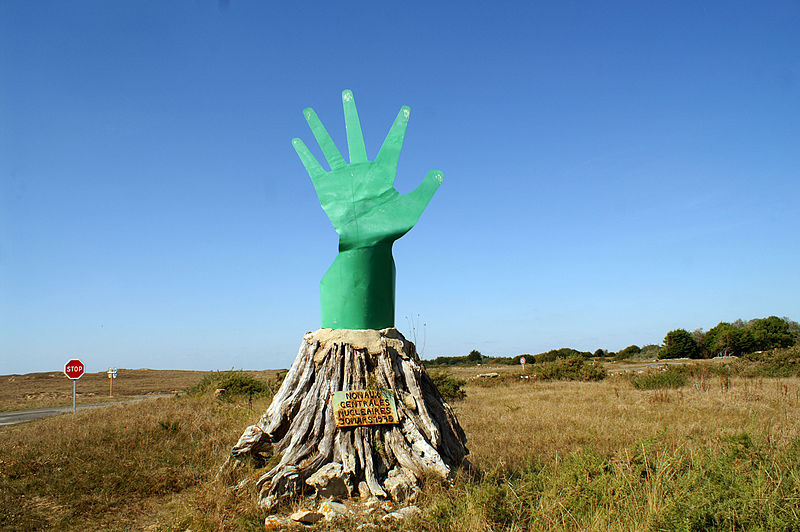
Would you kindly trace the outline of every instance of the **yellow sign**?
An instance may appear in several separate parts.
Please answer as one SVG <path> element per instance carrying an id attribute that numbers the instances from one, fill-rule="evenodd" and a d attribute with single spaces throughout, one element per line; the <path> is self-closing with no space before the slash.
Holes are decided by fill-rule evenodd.
<path id="1" fill-rule="evenodd" d="M 334 412 L 336 427 L 350 427 L 367 425 L 394 424 L 398 422 L 395 401 L 392 391 L 388 389 L 368 390 L 334 391 Z"/>

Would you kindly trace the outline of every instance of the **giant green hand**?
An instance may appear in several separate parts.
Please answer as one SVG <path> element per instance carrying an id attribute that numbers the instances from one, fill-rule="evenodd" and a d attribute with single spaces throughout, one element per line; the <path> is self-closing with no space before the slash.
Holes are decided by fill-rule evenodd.
<path id="1" fill-rule="evenodd" d="M 342 94 L 350 161 L 348 165 L 312 108 L 304 109 L 304 115 L 331 169 L 327 173 L 299 137 L 293 140 L 293 145 L 311 178 L 322 206 L 339 235 L 339 255 L 321 281 L 321 303 L 322 327 L 341 329 L 379 329 L 394 326 L 394 286 L 395 272 L 391 249 L 393 242 L 409 231 L 417 221 L 442 181 L 442 172 L 432 169 L 415 190 L 402 196 L 393 187 L 399 158 L 411 109 L 404 106 L 399 113 L 374 161 L 368 160 L 362 132 L 352 92 L 346 89 Z"/>

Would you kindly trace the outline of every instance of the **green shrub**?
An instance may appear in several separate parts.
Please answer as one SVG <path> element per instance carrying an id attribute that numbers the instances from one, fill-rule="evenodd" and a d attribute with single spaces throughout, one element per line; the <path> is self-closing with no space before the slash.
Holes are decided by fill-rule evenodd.
<path id="1" fill-rule="evenodd" d="M 199 383 L 187 390 L 190 395 L 201 395 L 212 393 L 217 389 L 224 389 L 225 391 L 223 398 L 230 400 L 242 397 L 267 397 L 273 395 L 273 387 L 275 383 L 271 386 L 270 383 L 260 380 L 240 370 L 230 370 L 226 371 L 216 371 L 204 376 Z"/>
<path id="2" fill-rule="evenodd" d="M 738 361 L 735 365 L 737 372 L 748 376 L 771 377 L 783 377 L 800 376 L 800 345 L 785 349 L 777 349 L 761 353 L 755 353 L 749 354 Z"/>
<path id="3" fill-rule="evenodd" d="M 642 347 L 642 348 L 637 358 L 642 359 L 657 359 L 660 349 L 658 345 L 653 344 L 649 344 Z"/>
<path id="4" fill-rule="evenodd" d="M 573 356 L 566 358 L 559 358 L 552 362 L 547 362 L 537 363 L 533 369 L 538 380 L 565 380 L 588 381 L 598 381 L 604 379 L 606 375 L 605 370 L 599 362 L 587 363 L 582 356 Z"/>
<path id="5" fill-rule="evenodd" d="M 635 345 L 631 345 L 621 350 L 614 355 L 614 360 L 625 360 L 631 358 L 636 355 L 637 355 L 641 352 L 641 348 Z"/>
<path id="6" fill-rule="evenodd" d="M 637 389 L 648 390 L 670 388 L 676 389 L 684 386 L 687 381 L 686 373 L 681 368 L 671 368 L 664 370 L 658 370 L 639 375 L 633 376 L 629 379 L 632 386 Z"/>
<path id="7" fill-rule="evenodd" d="M 588 352 L 579 351 L 572 348 L 561 348 L 559 349 L 554 349 L 546 352 L 533 355 L 533 360 L 527 360 L 530 362 L 538 363 L 555 361 L 559 359 L 579 357 L 584 359 L 592 357 L 592 353 Z"/>
<path id="8" fill-rule="evenodd" d="M 438 389 L 443 398 L 448 401 L 459 400 L 466 398 L 466 392 L 462 387 L 467 384 L 466 380 L 456 378 L 444 371 L 434 371 L 429 373 L 432 382 Z"/>
<path id="9" fill-rule="evenodd" d="M 472 350 L 467 356 L 439 356 L 433 359 L 424 361 L 427 366 L 473 366 L 483 362 L 484 357 L 478 350 Z"/>

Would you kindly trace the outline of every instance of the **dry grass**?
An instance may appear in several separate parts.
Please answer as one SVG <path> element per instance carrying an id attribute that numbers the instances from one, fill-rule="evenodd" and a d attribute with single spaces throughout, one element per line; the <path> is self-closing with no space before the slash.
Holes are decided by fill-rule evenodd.
<path id="1" fill-rule="evenodd" d="M 181 499 L 202 483 L 209 482 L 244 426 L 255 421 L 267 404 L 266 400 L 257 401 L 252 412 L 245 405 L 232 403 L 220 404 L 208 398 L 157 398 L 146 402 L 96 409 L 4 427 L 0 432 L 0 529 L 29 530 L 47 529 L 84 530 L 142 529 L 151 524 L 171 520 L 180 510 Z"/>
<path id="2" fill-rule="evenodd" d="M 472 462 L 487 475 L 477 483 L 462 477 L 453 488 L 430 487 L 423 501 L 426 518 L 403 527 L 418 530 L 612 530 L 681 528 L 682 502 L 717 477 L 733 486 L 714 503 L 715 493 L 701 494 L 716 505 L 706 512 L 723 520 L 708 522 L 700 528 L 730 529 L 742 511 L 740 507 L 730 503 L 734 517 L 724 521 L 727 504 L 752 483 L 755 491 L 745 494 L 750 513 L 760 519 L 762 507 L 776 520 L 765 528 L 783 528 L 800 514 L 796 479 L 800 478 L 797 459 L 788 451 L 800 438 L 800 378 L 693 377 L 679 390 L 636 390 L 623 376 L 599 382 L 538 382 L 504 379 L 496 385 L 467 384 L 467 399 L 452 404 L 468 436 Z M 240 497 L 215 483 L 212 477 L 245 426 L 253 422 L 267 407 L 268 400 L 258 400 L 251 412 L 245 402 L 218 403 L 205 398 L 175 397 L 46 419 L 0 429 L 0 529 L 135 530 L 258 530 L 265 515 L 253 506 L 252 493 Z M 521 368 L 451 368 L 460 379 L 481 372 L 519 373 Z M 763 443 L 753 459 L 741 437 L 744 432 Z M 175 381 L 133 388 L 129 393 L 170 388 Z M 744 449 L 745 455 L 730 455 L 730 446 Z M 642 442 L 659 441 L 653 450 Z"/>
<path id="3" fill-rule="evenodd" d="M 696 379 L 680 390 L 635 390 L 625 378 L 610 378 L 598 383 L 564 382 L 526 382 L 494 387 L 468 386 L 467 399 L 453 406 L 468 436 L 472 459 L 480 468 L 490 468 L 501 462 L 515 467 L 533 456 L 545 462 L 555 462 L 575 450 L 589 445 L 602 455 L 610 455 L 634 443 L 663 433 L 662 438 L 676 444 L 690 441 L 698 445 L 716 445 L 720 438 L 745 431 L 754 434 L 768 434 L 774 443 L 787 445 L 800 436 L 800 379 L 727 378 L 727 389 L 723 378 L 716 377 L 703 380 Z"/>
<path id="4" fill-rule="evenodd" d="M 77 404 L 85 404 L 127 399 L 140 395 L 175 394 L 196 383 L 204 376 L 211 372 L 204 371 L 130 369 L 118 369 L 118 375 L 113 384 L 113 398 L 109 398 L 109 380 L 105 372 L 84 374 L 77 382 Z M 0 411 L 8 411 L 72 405 L 73 383 L 61 372 L 44 372 L 21 375 L 0 375 Z M 267 380 L 275 376 L 276 370 L 266 371 L 246 371 L 257 378 Z"/>

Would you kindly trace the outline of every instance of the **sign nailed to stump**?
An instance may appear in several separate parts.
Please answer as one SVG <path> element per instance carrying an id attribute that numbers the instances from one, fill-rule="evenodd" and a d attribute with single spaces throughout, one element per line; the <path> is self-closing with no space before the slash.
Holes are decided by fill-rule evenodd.
<path id="1" fill-rule="evenodd" d="M 391 390 L 384 389 L 380 390 L 368 390 L 334 391 L 334 415 L 337 428 L 369 425 L 394 424 L 398 422 L 394 396 Z"/>

